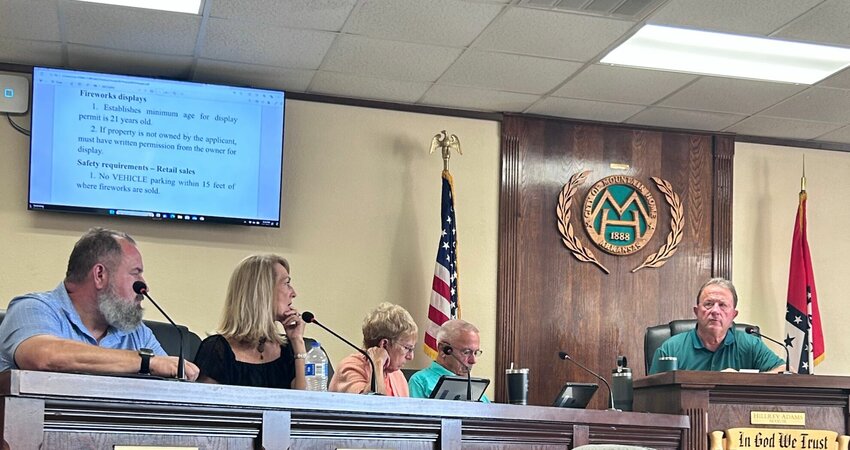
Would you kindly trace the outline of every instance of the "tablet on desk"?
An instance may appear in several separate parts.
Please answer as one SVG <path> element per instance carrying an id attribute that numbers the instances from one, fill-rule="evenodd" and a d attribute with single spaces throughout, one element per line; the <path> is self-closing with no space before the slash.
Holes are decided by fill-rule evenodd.
<path id="1" fill-rule="evenodd" d="M 585 408 L 598 388 L 598 384 L 592 383 L 580 383 L 566 382 L 552 404 L 556 407 L 577 408 Z"/>
<path id="2" fill-rule="evenodd" d="M 466 377 L 445 375 L 440 377 L 436 385 L 430 394 L 429 398 L 436 399 L 459 400 L 467 400 L 468 379 Z M 479 402 L 490 382 L 489 379 L 471 377 L 470 381 L 471 385 L 471 399 Z"/>

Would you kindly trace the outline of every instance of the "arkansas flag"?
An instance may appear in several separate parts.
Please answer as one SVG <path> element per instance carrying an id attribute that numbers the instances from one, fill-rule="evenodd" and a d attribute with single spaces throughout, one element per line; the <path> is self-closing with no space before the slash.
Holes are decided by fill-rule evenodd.
<path id="1" fill-rule="evenodd" d="M 797 373 L 806 374 L 814 374 L 814 365 L 819 364 L 825 357 L 824 342 L 817 299 L 817 294 L 807 238 L 807 227 L 806 208 L 807 194 L 804 186 L 799 195 L 799 203 L 792 241 L 787 300 L 786 323 L 786 337 L 785 342 L 790 354 L 790 366 L 796 368 Z"/>
<path id="2" fill-rule="evenodd" d="M 444 170 L 442 174 L 441 231 L 432 285 L 428 314 L 428 321 L 425 336 L 424 349 L 426 354 L 433 358 L 437 356 L 436 334 L 442 324 L 448 320 L 459 318 L 458 283 L 457 240 L 454 204 L 453 179 L 448 170 Z"/>

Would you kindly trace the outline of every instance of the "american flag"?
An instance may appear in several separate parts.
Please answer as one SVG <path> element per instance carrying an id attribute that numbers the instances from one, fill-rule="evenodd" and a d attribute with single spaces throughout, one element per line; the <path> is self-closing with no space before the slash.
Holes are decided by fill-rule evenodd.
<path id="1" fill-rule="evenodd" d="M 428 323 L 425 334 L 425 352 L 434 359 L 437 354 L 436 334 L 442 324 L 446 321 L 460 317 L 460 309 L 458 301 L 458 277 L 456 224 L 453 195 L 453 179 L 448 170 L 443 170 L 442 177 L 441 226 L 442 230 L 437 254 L 428 314 Z"/>

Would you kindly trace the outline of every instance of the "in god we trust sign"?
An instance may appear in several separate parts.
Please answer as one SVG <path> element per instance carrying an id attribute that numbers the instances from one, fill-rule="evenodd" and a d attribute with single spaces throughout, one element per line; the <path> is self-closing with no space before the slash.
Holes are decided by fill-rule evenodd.
<path id="1" fill-rule="evenodd" d="M 848 444 L 850 437 L 826 430 L 795 429 L 757 428 L 734 428 L 724 431 L 715 431 L 711 433 L 711 443 L 710 450 L 774 450 L 778 449 L 795 450 L 848 450 Z"/>

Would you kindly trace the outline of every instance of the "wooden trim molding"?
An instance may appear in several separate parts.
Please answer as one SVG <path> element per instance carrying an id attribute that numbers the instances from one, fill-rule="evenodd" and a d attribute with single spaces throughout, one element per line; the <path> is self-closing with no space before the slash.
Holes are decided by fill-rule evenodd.
<path id="1" fill-rule="evenodd" d="M 732 230 L 733 224 L 732 209 L 734 151 L 734 139 L 728 136 L 715 136 L 713 144 L 714 150 L 714 163 L 713 178 L 714 194 L 712 199 L 713 207 L 713 218 L 712 222 L 713 234 L 712 245 L 713 249 L 712 268 L 713 277 L 720 277 L 731 279 L 732 273 Z"/>

